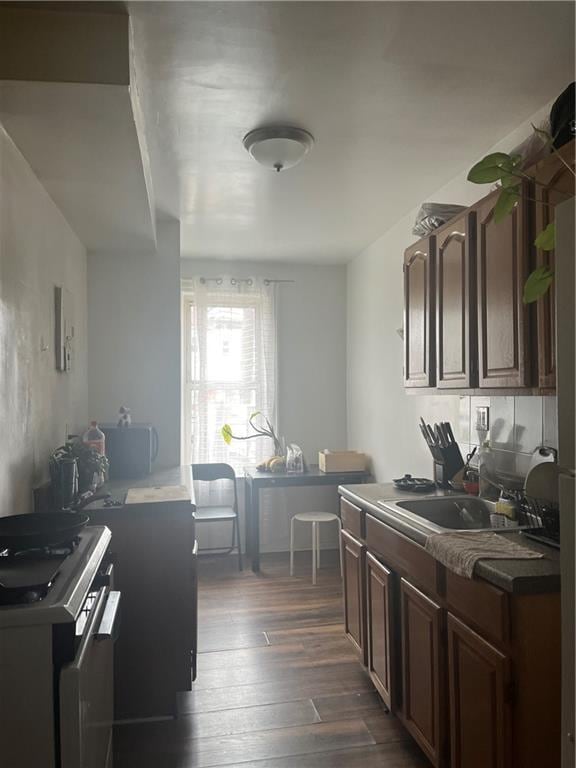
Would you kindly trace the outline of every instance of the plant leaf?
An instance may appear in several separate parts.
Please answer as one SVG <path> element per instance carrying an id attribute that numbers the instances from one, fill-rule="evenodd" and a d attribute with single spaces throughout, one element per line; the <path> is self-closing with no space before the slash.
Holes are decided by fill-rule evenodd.
<path id="1" fill-rule="evenodd" d="M 503 175 L 507 175 L 514 167 L 517 163 L 513 157 L 505 153 L 497 152 L 486 156 L 472 167 L 468 174 L 467 179 L 474 183 L 480 184 L 493 182 L 501 179 Z"/>
<path id="2" fill-rule="evenodd" d="M 553 271 L 547 266 L 541 266 L 532 272 L 527 279 L 524 286 L 523 297 L 523 302 L 526 304 L 532 303 L 545 294 L 551 285 L 554 275 Z"/>
<path id="3" fill-rule="evenodd" d="M 221 429 L 221 433 L 222 437 L 227 444 L 230 445 L 232 440 L 232 430 L 230 425 L 229 424 L 225 424 Z"/>
<path id="4" fill-rule="evenodd" d="M 499 197 L 494 209 L 494 222 L 499 223 L 511 213 L 515 205 L 520 198 L 520 185 L 518 184 L 513 187 L 506 187 L 501 190 Z"/>
<path id="5" fill-rule="evenodd" d="M 550 251 L 554 249 L 555 245 L 555 221 L 549 223 L 545 229 L 541 231 L 534 242 L 534 245 L 538 248 L 545 251 Z"/>
<path id="6" fill-rule="evenodd" d="M 256 411 L 251 414 L 249 418 L 249 421 L 253 419 L 257 416 L 261 414 L 261 412 L 260 411 Z"/>

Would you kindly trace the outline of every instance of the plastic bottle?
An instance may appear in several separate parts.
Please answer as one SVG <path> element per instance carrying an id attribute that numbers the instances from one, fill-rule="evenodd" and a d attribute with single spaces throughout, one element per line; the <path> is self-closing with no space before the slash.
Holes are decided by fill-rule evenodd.
<path id="1" fill-rule="evenodd" d="M 479 475 L 479 496 L 482 498 L 496 500 L 499 495 L 499 490 L 495 484 L 495 471 L 494 456 L 489 441 L 485 441 L 480 448 L 478 463 Z"/>
<path id="2" fill-rule="evenodd" d="M 105 434 L 100 430 L 96 421 L 91 421 L 90 426 L 83 436 L 83 442 L 84 444 L 93 448 L 101 455 L 105 455 Z"/>

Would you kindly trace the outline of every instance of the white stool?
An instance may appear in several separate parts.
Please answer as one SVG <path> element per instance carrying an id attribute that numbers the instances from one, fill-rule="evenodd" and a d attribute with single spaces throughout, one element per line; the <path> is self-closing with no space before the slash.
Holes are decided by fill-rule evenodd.
<path id="1" fill-rule="evenodd" d="M 312 571 L 313 575 L 312 582 L 316 586 L 316 574 L 317 570 L 320 566 L 320 542 L 319 537 L 318 524 L 332 522 L 336 521 L 340 530 L 342 526 L 340 518 L 335 514 L 324 512 L 306 512 L 296 514 L 291 518 L 290 531 L 290 575 L 293 576 L 294 566 L 294 522 L 298 521 L 312 524 Z M 342 574 L 342 553 L 339 541 L 340 563 L 341 576 Z"/>

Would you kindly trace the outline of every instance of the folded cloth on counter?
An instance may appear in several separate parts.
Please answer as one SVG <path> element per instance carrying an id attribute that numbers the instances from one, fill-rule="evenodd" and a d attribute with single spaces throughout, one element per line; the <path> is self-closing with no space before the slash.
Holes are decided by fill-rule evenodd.
<path id="1" fill-rule="evenodd" d="M 482 559 L 539 559 L 544 557 L 542 554 L 515 543 L 502 535 L 490 532 L 463 532 L 432 534 L 426 540 L 425 548 L 433 557 L 442 563 L 450 570 L 465 578 L 472 578 L 476 563 Z"/>

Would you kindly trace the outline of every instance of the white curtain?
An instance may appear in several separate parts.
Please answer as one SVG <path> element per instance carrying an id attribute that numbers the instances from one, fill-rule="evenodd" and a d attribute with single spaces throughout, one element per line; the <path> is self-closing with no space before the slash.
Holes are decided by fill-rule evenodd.
<path id="1" fill-rule="evenodd" d="M 273 454 L 273 443 L 266 437 L 243 441 L 234 440 L 227 446 L 221 435 L 221 428 L 226 423 L 230 424 L 234 434 L 243 435 L 249 433 L 248 418 L 256 411 L 261 411 L 272 423 L 276 424 L 276 364 L 275 286 L 262 278 L 242 280 L 226 277 L 216 281 L 199 277 L 183 282 L 183 336 L 184 386 L 183 390 L 184 454 L 186 463 L 224 462 L 232 465 L 238 473 Z"/>

